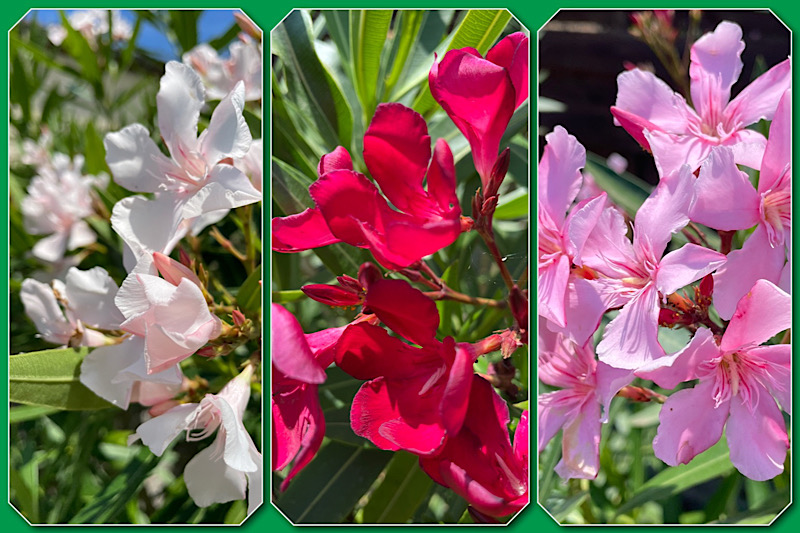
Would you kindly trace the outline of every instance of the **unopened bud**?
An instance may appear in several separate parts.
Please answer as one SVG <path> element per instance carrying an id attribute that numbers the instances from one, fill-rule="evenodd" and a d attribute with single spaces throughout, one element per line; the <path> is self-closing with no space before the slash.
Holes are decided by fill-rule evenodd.
<path id="1" fill-rule="evenodd" d="M 212 346 L 204 346 L 194 354 L 203 357 L 212 358 L 217 355 L 215 348 Z"/>
<path id="2" fill-rule="evenodd" d="M 202 289 L 202 285 L 200 279 L 188 268 L 182 264 L 159 252 L 153 254 L 154 263 L 159 272 L 166 281 L 176 286 L 180 284 L 181 281 L 184 277 Z"/>
<path id="3" fill-rule="evenodd" d="M 246 319 L 245 315 L 238 309 L 234 309 L 231 315 L 234 323 L 237 327 L 241 327 L 245 323 Z"/>
<path id="4" fill-rule="evenodd" d="M 491 216 L 494 212 L 496 208 L 498 201 L 498 196 L 494 195 L 485 199 L 481 207 L 481 214 L 486 217 Z"/>
<path id="5" fill-rule="evenodd" d="M 468 232 L 472 230 L 475 223 L 473 219 L 469 217 L 465 216 L 460 217 L 461 228 L 461 232 L 464 233 Z"/>
<path id="6" fill-rule="evenodd" d="M 712 274 L 707 274 L 701 281 L 697 288 L 697 292 L 698 300 L 702 297 L 706 299 L 710 300 L 712 296 L 714 288 L 714 283 Z"/>
<path id="7" fill-rule="evenodd" d="M 496 195 L 508 171 L 510 160 L 510 149 L 506 148 L 500 155 L 495 162 L 492 168 L 489 179 L 483 192 L 485 199 Z"/>
<path id="8" fill-rule="evenodd" d="M 345 289 L 355 293 L 359 293 L 363 291 L 363 288 L 360 283 L 356 279 L 346 275 L 336 277 L 337 281 L 341 287 Z"/>
<path id="9" fill-rule="evenodd" d="M 398 270 L 398 273 L 406 277 L 411 281 L 417 282 L 423 279 L 422 275 L 417 271 L 406 268 Z"/>
<path id="10" fill-rule="evenodd" d="M 359 269 L 358 279 L 362 287 L 367 290 L 371 284 L 383 278 L 383 275 L 379 268 L 370 262 L 364 262 Z"/>
<path id="11" fill-rule="evenodd" d="M 190 257 L 186 251 L 182 248 L 179 248 L 179 262 L 188 268 L 192 268 L 192 261 Z"/>
<path id="12" fill-rule="evenodd" d="M 360 305 L 362 301 L 362 295 L 340 287 L 323 284 L 312 284 L 300 287 L 304 294 L 310 298 L 323 304 L 335 307 L 347 307 Z"/>
<path id="13" fill-rule="evenodd" d="M 520 329 L 523 334 L 522 338 L 524 343 L 527 338 L 528 320 L 528 299 L 524 292 L 515 284 L 509 294 L 509 305 L 512 313 Z"/>
<path id="14" fill-rule="evenodd" d="M 176 400 L 167 400 L 157 404 L 150 408 L 148 412 L 151 416 L 155 417 L 165 413 L 176 406 L 180 405 L 180 402 Z"/>

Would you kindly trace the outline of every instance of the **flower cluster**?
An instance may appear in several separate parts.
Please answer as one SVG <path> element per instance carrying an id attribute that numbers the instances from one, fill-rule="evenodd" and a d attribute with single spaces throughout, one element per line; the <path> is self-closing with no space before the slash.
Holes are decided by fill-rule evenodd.
<path id="1" fill-rule="evenodd" d="M 168 62 L 157 97 L 159 130 L 171 157 L 165 156 L 142 124 L 133 124 L 105 136 L 106 161 L 118 186 L 143 195 L 125 196 L 112 207 L 111 227 L 126 245 L 123 255 L 127 275 L 120 287 L 101 266 L 84 271 L 71 267 L 64 282 L 56 280 L 50 285 L 28 278 L 22 283 L 21 300 L 44 340 L 60 345 L 97 347 L 82 360 L 79 381 L 112 405 L 126 409 L 132 401 L 150 407 L 151 418 L 140 425 L 128 443 L 139 440 L 160 456 L 176 436 L 185 429 L 187 441 L 200 440 L 217 432 L 216 440 L 188 462 L 184 474 L 187 490 L 198 507 L 248 498 L 251 513 L 262 501 L 262 458 L 243 422 L 258 361 L 255 356 L 239 366 L 244 369 L 217 393 L 203 393 L 208 383 L 184 376 L 180 363 L 198 353 L 208 357 L 223 355 L 260 336 L 256 323 L 235 307 L 216 302 L 201 256 L 191 258 L 181 249 L 181 262 L 168 256 L 180 240 L 224 219 L 230 210 L 261 201 L 260 188 L 254 187 L 251 177 L 260 180 L 262 156 L 253 153 L 251 132 L 243 116 L 245 88 L 239 81 L 214 108 L 207 127 L 198 136 L 198 124 L 207 93 L 200 76 L 186 64 Z M 37 244 L 33 254 L 54 261 L 67 250 L 94 240 L 94 235 L 82 219 L 90 213 L 89 187 L 97 180 L 80 174 L 81 161 L 57 155 L 48 167 L 41 166 L 23 205 L 26 221 L 33 233 L 54 233 Z M 232 315 L 231 325 L 217 315 Z"/>
<path id="2" fill-rule="evenodd" d="M 500 350 L 507 358 L 527 340 L 527 294 L 509 278 L 507 301 L 470 297 L 451 289 L 427 264 L 424 258 L 448 246 L 475 227 L 493 251 L 497 250 L 491 223 L 499 189 L 508 168 L 508 150 L 500 153 L 500 141 L 514 112 L 528 97 L 528 37 L 516 32 L 499 41 L 484 57 L 472 48 L 453 49 L 433 65 L 428 79 L 431 93 L 469 142 L 475 167 L 483 185 L 475 197 L 472 219 L 462 215 L 453 154 L 446 139 L 431 140 L 424 116 L 399 103 L 379 103 L 363 137 L 363 159 L 370 178 L 355 169 L 354 158 L 342 145 L 320 158 L 316 181 L 308 188 L 314 207 L 272 220 L 272 250 L 293 253 L 342 242 L 369 251 L 384 270 L 370 262 L 362 264 L 357 274 L 338 276 L 338 285 L 310 284 L 301 288 L 307 297 L 333 307 L 361 307 L 361 311 L 348 325 L 305 334 L 296 318 L 285 308 L 274 303 L 272 313 L 273 357 L 273 471 L 289 468 L 281 486 L 282 491 L 312 458 L 323 442 L 325 423 L 317 392 L 326 379 L 326 369 L 332 364 L 363 383 L 351 402 L 350 422 L 353 432 L 384 450 L 409 452 L 419 457 L 420 467 L 436 482 L 455 491 L 471 504 L 473 512 L 489 520 L 517 512 L 528 503 L 528 413 L 523 411 L 511 441 L 508 406 L 493 385 L 502 388 L 497 376 L 476 373 L 474 366 L 480 356 Z M 439 337 L 440 315 L 435 300 L 444 299 L 508 308 L 515 325 L 474 342 L 459 342 L 452 336 Z M 392 274 L 398 274 L 434 290 L 426 293 Z M 498 253 L 496 259 L 505 278 L 508 273 Z"/>
<path id="3" fill-rule="evenodd" d="M 742 72 L 742 29 L 727 20 L 693 43 L 689 73 L 692 108 L 684 98 L 651 73 L 635 68 L 619 74 L 616 104 L 610 108 L 615 121 L 653 155 L 660 181 L 630 222 L 605 192 L 588 189 L 581 172 L 587 156 L 579 142 L 559 125 L 549 135 L 539 167 L 539 374 L 541 381 L 556 390 L 539 395 L 539 451 L 563 428 L 563 456 L 555 471 L 563 478 L 595 478 L 599 471 L 600 424 L 608 420 L 608 405 L 615 395 L 642 401 L 658 399 L 664 403 L 653 448 L 656 456 L 669 465 L 685 464 L 717 442 L 725 429 L 732 464 L 744 475 L 755 480 L 769 480 L 782 472 L 789 441 L 781 409 L 790 412 L 790 345 L 774 337 L 791 326 L 788 250 L 791 223 L 790 68 L 788 59 L 768 70 L 731 100 L 731 87 Z M 668 355 L 658 340 L 660 328 L 685 328 L 694 335 L 686 347 Z M 663 396 L 629 383 L 638 376 L 668 390 L 698 379 L 697 385 Z M 762 119 L 772 120 L 768 138 L 746 127 Z M 720 245 L 711 246 L 697 223 L 718 231 Z M 741 249 L 733 249 L 733 232 L 744 231 Z M 756 187 L 739 165 L 759 172 Z"/>

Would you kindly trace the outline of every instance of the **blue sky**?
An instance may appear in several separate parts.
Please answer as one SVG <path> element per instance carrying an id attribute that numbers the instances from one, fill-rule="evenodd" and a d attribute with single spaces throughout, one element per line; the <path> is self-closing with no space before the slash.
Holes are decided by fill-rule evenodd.
<path id="1" fill-rule="evenodd" d="M 180 59 L 176 51 L 166 36 L 149 23 L 143 22 L 137 39 L 137 43 L 139 47 L 150 52 L 155 57 L 164 61 Z M 198 36 L 199 42 L 206 42 L 223 34 L 235 21 L 233 17 L 234 10 L 207 10 L 200 17 L 198 27 Z M 36 9 L 35 13 L 40 24 L 47 25 L 60 22 L 59 10 L 50 10 Z M 133 25 L 136 18 L 133 12 L 129 10 L 122 10 L 122 16 Z M 31 19 L 34 15 L 34 10 L 25 17 Z M 75 10 L 66 10 L 67 15 Z"/>

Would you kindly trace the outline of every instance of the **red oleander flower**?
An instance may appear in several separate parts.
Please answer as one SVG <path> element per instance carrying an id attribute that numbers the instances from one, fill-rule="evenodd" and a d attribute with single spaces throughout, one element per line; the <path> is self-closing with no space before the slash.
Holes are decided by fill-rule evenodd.
<path id="1" fill-rule="evenodd" d="M 452 50 L 446 53 L 440 63 L 434 63 L 429 74 L 429 83 L 432 95 L 447 113 L 469 142 L 475 165 L 485 189 L 498 154 L 500 141 L 514 112 L 529 97 L 528 77 L 528 37 L 519 31 L 501 40 L 483 58 L 478 51 L 470 47 Z"/>

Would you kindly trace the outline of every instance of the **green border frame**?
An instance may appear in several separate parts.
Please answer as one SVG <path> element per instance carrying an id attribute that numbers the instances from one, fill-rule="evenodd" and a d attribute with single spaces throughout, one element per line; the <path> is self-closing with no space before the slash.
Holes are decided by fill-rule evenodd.
<path id="1" fill-rule="evenodd" d="M 800 26 L 800 4 L 786 0 L 767 2 L 720 1 L 686 2 L 665 1 L 659 2 L 635 2 L 627 0 L 612 2 L 582 2 L 566 1 L 558 4 L 536 5 L 530 0 L 509 0 L 497 6 L 485 1 L 465 0 L 457 1 L 443 0 L 436 3 L 436 8 L 488 8 L 507 7 L 531 32 L 531 37 L 560 7 L 567 8 L 592 9 L 605 8 L 640 9 L 651 7 L 680 9 L 701 8 L 740 9 L 769 8 L 791 28 Z M 333 2 L 329 0 L 310 2 L 271 4 L 263 0 L 242 0 L 236 3 L 213 2 L 205 0 L 173 0 L 163 7 L 139 0 L 129 0 L 116 6 L 114 2 L 83 1 L 66 3 L 70 8 L 102 8 L 115 7 L 135 9 L 166 8 L 242 8 L 267 34 L 293 7 L 322 8 L 360 8 L 379 7 L 432 8 L 418 1 L 396 0 L 389 5 L 379 5 L 374 1 L 353 0 L 349 2 Z M 535 530 L 539 533 L 554 531 L 559 527 L 535 502 L 535 489 L 531 488 L 532 503 L 508 527 L 516 531 Z M 276 532 L 289 531 L 291 526 L 269 502 L 269 495 L 265 495 L 265 505 L 244 523 L 244 528 L 255 531 L 259 528 L 267 528 Z M 7 30 L 31 8 L 61 8 L 66 4 L 44 1 L 31 5 L 4 9 L 0 15 L 3 27 Z M 11 531 L 29 527 L 19 514 L 7 503 L 8 472 L 5 468 L 4 487 L 5 498 L 0 511 L 0 518 Z M 772 527 L 779 531 L 789 531 L 800 522 L 800 513 L 794 504 L 780 516 Z M 3 94 L 8 94 L 8 70 L 2 78 Z M 1 127 L 8 138 L 8 106 Z M 2 42 L 2 57 L 8 57 L 8 42 L 6 37 Z M 534 58 L 537 54 L 537 40 L 531 38 L 531 53 Z M 2 219 L 8 219 L 7 201 L 1 204 Z M 2 397 L 7 397 L 7 380 L 1 379 Z M 7 457 L 7 432 L 0 442 Z M 3 272 L 8 270 L 7 254 L 2 254 Z M 8 168 L 7 144 L 5 144 L 3 168 Z M 8 306 L 2 305 L 3 318 L 8 324 Z M 3 425 L 7 427 L 7 409 L 2 409 Z M 2 233 L 4 246 L 8 241 L 8 234 L 5 228 Z M 153 529 L 167 529 L 173 526 L 146 526 Z M 3 277 L 3 289 L 8 293 L 7 278 Z M 269 139 L 270 129 L 264 128 L 265 139 Z M 1 180 L 7 190 L 7 176 Z M 798 76 L 798 69 L 794 70 L 794 81 Z M 207 530 L 211 526 L 193 526 Z M 265 49 L 265 63 L 270 60 Z M 792 49 L 793 55 L 796 48 L 796 37 Z M 618 530 L 623 526 L 608 526 Z M 265 217 L 264 234 L 267 230 Z M 265 196 L 269 190 L 265 185 Z M 798 402 L 795 396 L 795 408 Z M 266 417 L 266 401 L 264 411 Z"/>

